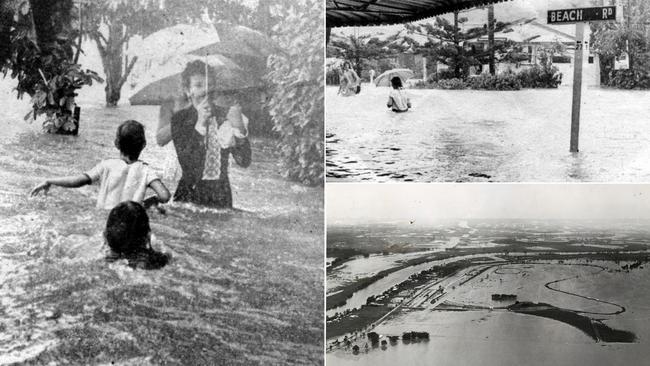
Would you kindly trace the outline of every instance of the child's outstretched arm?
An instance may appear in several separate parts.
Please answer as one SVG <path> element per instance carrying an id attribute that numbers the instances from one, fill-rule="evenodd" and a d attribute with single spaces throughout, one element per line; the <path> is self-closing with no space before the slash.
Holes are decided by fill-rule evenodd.
<path id="1" fill-rule="evenodd" d="M 146 198 L 143 202 L 143 207 L 148 208 L 159 203 L 165 203 L 169 201 L 171 197 L 170 193 L 164 184 L 159 179 L 155 179 L 148 185 L 157 195 Z"/>
<path id="2" fill-rule="evenodd" d="M 89 176 L 85 174 L 79 174 L 81 175 L 56 178 L 49 179 L 36 186 L 30 193 L 31 196 L 36 196 L 39 192 L 43 191 L 46 196 L 49 189 L 52 185 L 68 188 L 77 188 L 86 185 L 91 184 L 91 180 Z"/>

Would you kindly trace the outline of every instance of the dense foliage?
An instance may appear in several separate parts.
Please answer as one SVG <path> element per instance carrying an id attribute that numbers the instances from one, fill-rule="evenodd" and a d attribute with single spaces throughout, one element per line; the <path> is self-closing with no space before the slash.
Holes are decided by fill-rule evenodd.
<path id="1" fill-rule="evenodd" d="M 518 78 L 521 83 L 521 87 L 526 88 L 557 88 L 561 83 L 562 79 L 562 75 L 557 67 L 547 64 L 543 65 L 535 65 L 532 67 L 524 70 L 517 74 Z"/>
<path id="2" fill-rule="evenodd" d="M 350 62 L 353 68 L 358 75 L 362 76 L 364 70 L 374 69 L 380 73 L 394 67 L 390 62 L 386 57 L 402 51 L 402 48 L 394 43 L 398 35 L 393 36 L 383 40 L 367 35 L 359 36 L 349 35 L 345 37 L 332 37 L 326 49 L 327 57 L 335 57 Z"/>
<path id="3" fill-rule="evenodd" d="M 468 85 L 471 89 L 494 90 L 519 90 L 522 86 L 520 79 L 520 74 L 514 74 L 506 73 L 504 74 L 493 75 L 487 74 L 482 74 L 468 79 Z"/>
<path id="4" fill-rule="evenodd" d="M 518 90 L 522 88 L 557 88 L 563 79 L 556 66 L 546 65 L 535 65 L 518 73 L 505 73 L 494 75 L 486 74 L 482 74 L 465 79 L 455 78 L 443 78 L 450 75 L 448 72 L 440 73 L 431 77 L 426 85 L 423 83 L 415 86 L 421 88 L 425 87 L 443 89 L 468 89 L 491 90 Z"/>
<path id="5" fill-rule="evenodd" d="M 468 18 L 460 17 L 455 13 L 453 23 L 438 16 L 433 24 L 427 23 L 406 26 L 410 33 L 425 35 L 430 40 L 423 45 L 410 41 L 408 47 L 432 60 L 437 61 L 448 66 L 449 70 L 453 71 L 455 78 L 466 78 L 469 74 L 471 67 L 487 63 L 491 52 L 493 51 L 497 61 L 509 55 L 513 50 L 513 43 L 508 41 L 495 44 L 492 50 L 473 47 L 465 47 L 465 43 L 470 40 L 476 39 L 488 33 L 487 27 L 476 27 L 462 30 L 461 25 L 466 22 Z M 494 31 L 498 32 L 508 28 L 509 24 L 497 21 L 494 25 Z"/>
<path id="6" fill-rule="evenodd" d="M 622 22 L 594 22 L 590 23 L 592 33 L 591 38 L 592 50 L 598 53 L 600 57 L 601 77 L 601 82 L 605 85 L 618 88 L 629 89 L 641 88 L 645 89 L 650 88 L 650 41 L 648 37 L 650 22 L 650 3 L 644 0 L 624 0 L 618 10 L 622 12 Z M 614 70 L 614 59 L 624 54 L 628 53 L 630 69 L 626 70 Z"/>
<path id="7" fill-rule="evenodd" d="M 310 0 L 287 6 L 284 19 L 273 28 L 278 45 L 286 52 L 269 57 L 270 70 L 268 77 L 274 88 L 272 96 L 269 101 L 269 110 L 274 122 L 274 130 L 280 135 L 279 146 L 284 162 L 284 177 L 308 184 L 315 185 L 323 183 L 324 124 L 324 79 L 323 66 L 324 62 L 322 49 L 324 32 L 322 15 L 323 6 L 321 1 Z"/>
<path id="8" fill-rule="evenodd" d="M 73 18 L 72 13 L 72 0 L 52 2 L 43 0 L 19 1 L 21 0 L 3 2 L 0 8 L 0 17 L 3 21 L 0 31 L 3 38 L 0 50 L 0 70 L 18 81 L 16 89 L 19 98 L 26 94 L 32 97 L 33 117 L 43 114 L 47 116 L 43 127 L 49 132 L 63 132 L 73 130 L 74 123 L 71 116 L 74 104 L 75 91 L 85 85 L 91 84 L 93 80 L 101 80 L 94 72 L 82 69 L 73 62 L 74 39 L 79 35 L 72 26 Z"/>

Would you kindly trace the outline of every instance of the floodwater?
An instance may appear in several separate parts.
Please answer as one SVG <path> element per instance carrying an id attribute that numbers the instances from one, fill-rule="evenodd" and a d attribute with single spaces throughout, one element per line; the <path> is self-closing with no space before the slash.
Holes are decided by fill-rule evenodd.
<path id="1" fill-rule="evenodd" d="M 487 255 L 479 254 L 473 254 L 471 255 L 459 256 L 441 260 L 435 260 L 412 266 L 393 272 L 362 289 L 353 293 L 351 297 L 347 299 L 345 304 L 339 307 L 333 308 L 327 311 L 327 316 L 332 316 L 339 313 L 356 308 L 359 308 L 366 303 L 368 297 L 379 295 L 391 288 L 407 280 L 412 275 L 431 268 L 434 266 L 447 264 L 452 262 L 475 258 L 484 257 Z M 350 275 L 347 273 L 340 274 L 335 270 L 328 274 L 328 283 L 331 278 L 337 278 L 341 275 Z M 362 263 L 356 263 L 356 268 L 362 268 Z M 369 259 L 363 259 L 358 259 L 357 262 Z M 426 252 L 423 256 L 428 256 Z M 374 263 L 369 264 L 374 266 Z"/>
<path id="2" fill-rule="evenodd" d="M 650 111 L 650 91 L 628 91 L 585 88 L 582 97 L 579 154 L 569 154 L 572 88 L 565 86 L 555 89 L 527 89 L 519 91 L 429 90 L 408 89 L 414 107 L 407 113 L 392 113 L 385 106 L 388 88 L 365 85 L 360 94 L 352 97 L 336 96 L 337 87 L 326 87 L 327 181 L 380 181 L 393 182 L 412 181 L 475 182 L 576 181 L 637 182 L 650 180 L 650 130 L 648 126 Z"/>
<path id="3" fill-rule="evenodd" d="M 366 257 L 360 256 L 346 262 L 334 269 L 328 274 L 327 283 L 327 291 L 335 291 L 342 286 L 350 282 L 353 282 L 356 278 L 371 277 L 381 271 L 402 265 L 406 260 L 413 259 L 431 254 L 433 252 L 426 252 L 402 253 L 393 253 L 385 255 L 379 254 L 373 254 Z"/>
<path id="4" fill-rule="evenodd" d="M 156 147 L 154 136 L 158 107 L 123 107 L 108 109 L 95 105 L 83 105 L 80 137 L 54 136 L 41 133 L 38 123 L 28 124 L 21 119 L 28 109 L 27 101 L 18 101 L 7 88 L 0 90 L 0 100 L 5 108 L 0 125 L 3 137 L 0 151 L 0 363 L 39 364 L 183 364 L 212 365 L 323 364 L 323 188 L 309 188 L 285 181 L 279 175 L 278 159 L 272 141 L 261 139 L 253 140 L 253 164 L 248 169 L 232 168 L 231 175 L 236 211 L 204 209 L 188 204 L 170 204 L 165 215 L 150 211 L 154 248 L 171 253 L 172 262 L 162 269 L 153 271 L 133 270 L 121 262 L 108 264 L 104 261 L 102 233 L 107 213 L 94 209 L 97 186 L 72 189 L 52 187 L 47 197 L 26 198 L 29 190 L 46 177 L 77 174 L 88 170 L 101 159 L 119 156 L 113 142 L 116 127 L 125 119 L 136 119 L 146 125 L 149 144 L 140 158 L 161 171 L 171 149 Z M 174 181 L 164 180 L 171 192 L 175 187 Z"/>
<path id="5" fill-rule="evenodd" d="M 650 268 L 645 265 L 628 273 L 612 271 L 625 264 L 601 261 L 590 263 L 608 268 L 601 272 L 595 267 L 577 265 L 503 265 L 498 273 L 490 271 L 459 287 L 446 299 L 453 302 L 492 305 L 488 295 L 493 292 L 506 293 L 515 292 L 532 301 L 541 301 L 582 311 L 610 311 L 609 305 L 560 293 L 553 294 L 547 289 L 542 290 L 544 282 L 569 276 L 568 280 L 555 285 L 560 289 L 624 305 L 625 313 L 608 316 L 593 315 L 612 328 L 633 332 L 637 337 L 636 343 L 598 343 L 577 328 L 556 320 L 498 310 L 490 311 L 433 311 L 429 309 L 403 312 L 372 329 L 383 336 L 403 334 L 408 331 L 426 331 L 431 335 L 428 342 L 405 344 L 401 340 L 383 349 L 377 348 L 364 352 L 364 339 L 356 341 L 361 344 L 361 353 L 355 356 L 350 349 L 340 349 L 326 353 L 327 365 L 371 365 L 376 366 L 402 364 L 417 365 L 602 365 L 642 365 L 650 355 L 647 345 L 650 335 L 650 326 L 648 328 L 650 292 L 639 285 L 650 280 Z"/>

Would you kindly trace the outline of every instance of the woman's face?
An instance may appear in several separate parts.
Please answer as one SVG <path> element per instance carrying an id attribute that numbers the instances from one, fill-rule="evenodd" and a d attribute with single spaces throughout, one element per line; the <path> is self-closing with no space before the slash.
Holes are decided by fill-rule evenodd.
<path id="1" fill-rule="evenodd" d="M 186 92 L 193 105 L 197 105 L 204 100 L 207 95 L 207 91 L 206 79 L 204 75 L 195 74 L 190 76 L 189 79 L 188 88 Z"/>

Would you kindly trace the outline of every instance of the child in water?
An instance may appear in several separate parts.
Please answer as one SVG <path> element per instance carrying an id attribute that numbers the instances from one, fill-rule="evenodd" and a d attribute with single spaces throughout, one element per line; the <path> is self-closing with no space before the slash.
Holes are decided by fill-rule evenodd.
<path id="1" fill-rule="evenodd" d="M 411 106 L 410 100 L 406 94 L 402 89 L 402 82 L 400 77 L 394 76 L 391 80 L 392 89 L 391 89 L 387 103 L 387 107 L 392 109 L 393 112 L 406 112 Z"/>
<path id="2" fill-rule="evenodd" d="M 74 176 L 48 179 L 34 188 L 31 192 L 32 197 L 43 191 L 45 195 L 52 185 L 68 188 L 76 188 L 98 182 L 100 186 L 96 206 L 103 209 L 111 209 L 121 202 L 132 200 L 141 203 L 146 207 L 169 201 L 170 193 L 155 172 L 145 162 L 138 160 L 141 152 L 146 145 L 144 126 L 135 120 L 127 120 L 118 127 L 114 143 L 116 148 L 120 151 L 120 158 L 108 159 L 102 161 L 86 173 Z M 151 188 L 156 195 L 145 199 L 146 188 Z"/>
<path id="3" fill-rule="evenodd" d="M 105 241 L 110 249 L 110 254 L 106 257 L 107 261 L 112 262 L 122 259 L 126 259 L 130 267 L 138 269 L 159 269 L 166 265 L 170 260 L 170 256 L 153 250 L 151 247 L 151 231 L 147 214 L 145 209 L 141 204 L 131 201 L 121 202 L 111 210 L 108 217 L 104 234 Z"/>

